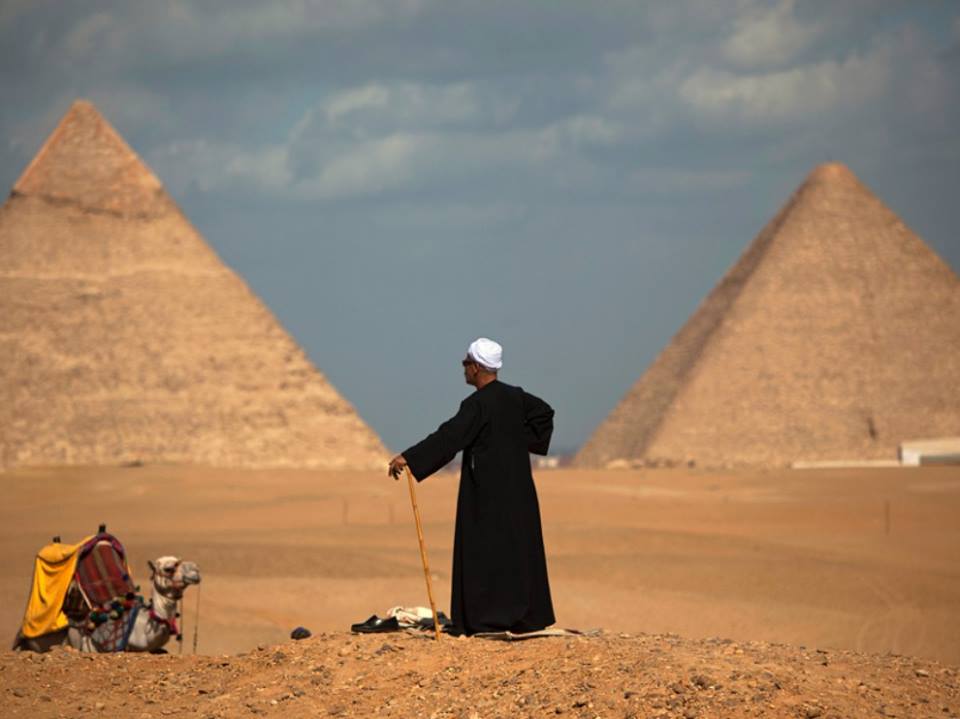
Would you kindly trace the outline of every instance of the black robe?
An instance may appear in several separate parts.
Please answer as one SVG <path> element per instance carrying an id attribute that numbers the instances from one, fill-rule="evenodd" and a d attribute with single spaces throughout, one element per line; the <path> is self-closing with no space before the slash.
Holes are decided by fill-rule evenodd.
<path id="1" fill-rule="evenodd" d="M 450 463 L 458 451 L 463 451 L 457 508 L 453 558 L 451 616 L 454 632 L 471 633 L 508 630 L 519 632 L 538 630 L 555 623 L 548 581 L 538 502 L 532 476 L 529 453 L 546 454 L 553 428 L 553 409 L 544 401 L 513 386 L 495 380 L 464 399 L 457 414 L 422 441 L 402 453 L 418 482 Z"/>

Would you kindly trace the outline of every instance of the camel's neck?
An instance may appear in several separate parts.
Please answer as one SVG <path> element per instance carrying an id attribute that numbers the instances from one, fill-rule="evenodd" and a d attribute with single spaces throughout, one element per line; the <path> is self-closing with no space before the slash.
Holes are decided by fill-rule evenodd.
<path id="1" fill-rule="evenodd" d="M 155 615 L 159 618 L 165 620 L 175 619 L 176 615 L 176 600 L 167 597 L 162 594 L 154 586 L 151 598 L 152 605 Z"/>
<path id="2" fill-rule="evenodd" d="M 176 601 L 163 596 L 154 585 L 150 599 L 151 607 L 149 611 L 143 611 L 137 614 L 135 623 L 131 631 L 127 647 L 133 651 L 155 651 L 163 647 L 170 637 L 178 633 L 178 628 L 176 624 Z"/>

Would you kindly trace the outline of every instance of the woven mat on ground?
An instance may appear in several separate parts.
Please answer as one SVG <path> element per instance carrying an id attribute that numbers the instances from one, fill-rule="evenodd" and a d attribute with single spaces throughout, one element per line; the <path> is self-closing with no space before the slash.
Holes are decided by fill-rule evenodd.
<path id="1" fill-rule="evenodd" d="M 546 629 L 523 633 L 514 633 L 509 631 L 497 632 L 488 632 L 478 633 L 472 636 L 477 638 L 506 641 L 517 641 L 537 638 L 558 637 L 597 636 L 603 631 L 599 629 L 594 629 L 582 631 L 574 629 L 554 628 L 548 628 Z"/>

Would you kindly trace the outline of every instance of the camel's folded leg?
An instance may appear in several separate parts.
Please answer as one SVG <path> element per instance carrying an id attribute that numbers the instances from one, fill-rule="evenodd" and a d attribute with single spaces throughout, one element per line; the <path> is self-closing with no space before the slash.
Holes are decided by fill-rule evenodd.
<path id="1" fill-rule="evenodd" d="M 78 651 L 90 653 L 98 653 L 101 651 L 96 645 L 89 634 L 81 631 L 77 627 L 70 626 L 67 632 L 66 639 L 64 643 L 69 645 Z"/>
<path id="2" fill-rule="evenodd" d="M 53 647 L 67 644 L 69 639 L 67 629 L 63 629 L 53 632 L 33 638 L 24 636 L 19 630 L 12 647 L 14 651 L 20 651 L 24 650 L 40 653 L 44 653 L 50 651 Z"/>

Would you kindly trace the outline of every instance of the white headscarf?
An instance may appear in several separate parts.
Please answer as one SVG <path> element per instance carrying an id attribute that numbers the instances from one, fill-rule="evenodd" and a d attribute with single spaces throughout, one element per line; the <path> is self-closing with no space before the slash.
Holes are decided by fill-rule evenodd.
<path id="1" fill-rule="evenodd" d="M 499 370 L 502 366 L 502 348 L 500 344 L 487 338 L 481 337 L 471 343 L 468 349 L 468 356 L 482 366 L 491 370 Z"/>

